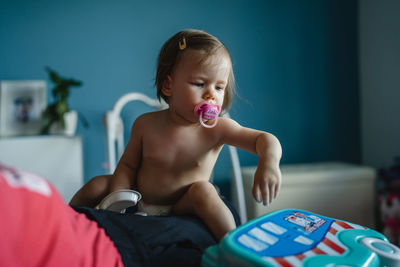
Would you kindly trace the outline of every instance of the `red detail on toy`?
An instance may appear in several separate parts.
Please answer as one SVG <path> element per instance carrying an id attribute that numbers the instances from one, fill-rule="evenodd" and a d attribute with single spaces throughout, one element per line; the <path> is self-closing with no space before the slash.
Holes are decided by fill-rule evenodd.
<path id="1" fill-rule="evenodd" d="M 334 250 L 340 254 L 344 253 L 345 251 L 345 249 L 341 247 L 329 239 L 328 238 L 324 238 L 322 242 L 323 243 Z"/>
<path id="2" fill-rule="evenodd" d="M 351 229 L 354 228 L 350 225 L 344 222 L 340 221 L 336 221 L 337 224 L 342 227 L 346 229 Z"/>

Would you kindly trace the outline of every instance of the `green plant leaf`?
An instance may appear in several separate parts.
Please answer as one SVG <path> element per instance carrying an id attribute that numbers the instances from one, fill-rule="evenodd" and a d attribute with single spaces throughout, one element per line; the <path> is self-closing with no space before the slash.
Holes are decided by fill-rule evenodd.
<path id="1" fill-rule="evenodd" d="M 49 67 L 45 67 L 50 79 L 54 85 L 54 87 L 52 90 L 52 94 L 54 98 L 54 102 L 47 107 L 42 114 L 43 121 L 41 133 L 43 134 L 48 132 L 52 124 L 59 123 L 65 128 L 64 115 L 66 113 L 69 111 L 68 101 L 67 101 L 70 94 L 71 87 L 78 87 L 82 85 L 82 82 L 78 80 L 63 77 Z M 83 123 L 85 128 L 89 125 L 84 118 Z"/>

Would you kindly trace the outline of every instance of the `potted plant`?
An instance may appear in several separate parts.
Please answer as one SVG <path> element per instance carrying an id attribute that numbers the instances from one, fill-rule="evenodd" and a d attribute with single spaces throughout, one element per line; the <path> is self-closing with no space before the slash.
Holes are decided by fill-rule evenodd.
<path id="1" fill-rule="evenodd" d="M 54 87 L 52 90 L 52 94 L 54 98 L 54 103 L 50 104 L 44 111 L 42 115 L 43 127 L 42 125 L 41 133 L 44 134 L 48 133 L 53 134 L 63 134 L 71 136 L 75 134 L 77 123 L 78 117 L 78 113 L 74 110 L 69 109 L 68 101 L 67 101 L 70 94 L 71 87 L 78 87 L 82 85 L 82 82 L 74 79 L 69 79 L 62 77 L 57 73 L 53 70 L 46 66 L 46 71 L 48 72 L 50 80 L 54 83 Z M 80 114 L 79 118 L 81 119 L 85 128 L 88 127 L 87 120 Z"/>

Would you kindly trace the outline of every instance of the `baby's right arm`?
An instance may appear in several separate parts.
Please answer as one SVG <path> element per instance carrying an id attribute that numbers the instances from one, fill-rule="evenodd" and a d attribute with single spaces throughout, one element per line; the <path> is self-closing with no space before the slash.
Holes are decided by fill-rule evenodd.
<path id="1" fill-rule="evenodd" d="M 135 185 L 137 172 L 140 166 L 142 149 L 142 139 L 141 124 L 143 124 L 143 121 L 140 116 L 135 122 L 132 127 L 131 131 L 130 138 L 123 154 L 117 165 L 110 183 L 110 193 L 120 189 L 132 189 Z"/>
<path id="2" fill-rule="evenodd" d="M 276 137 L 269 133 L 240 126 L 238 123 L 233 120 L 225 118 L 221 118 L 216 128 L 220 132 L 222 133 L 222 141 L 227 144 L 235 146 L 255 154 L 259 156 L 258 163 L 254 178 L 252 193 L 256 201 L 260 202 L 262 201 L 264 205 L 269 205 L 273 199 L 275 199 L 279 191 L 281 183 L 281 172 L 279 168 L 279 165 L 282 153 L 282 149 L 279 141 Z"/>

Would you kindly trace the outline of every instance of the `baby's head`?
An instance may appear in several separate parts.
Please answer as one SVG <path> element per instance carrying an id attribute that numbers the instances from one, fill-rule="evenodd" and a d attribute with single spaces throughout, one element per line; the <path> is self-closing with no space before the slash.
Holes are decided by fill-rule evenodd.
<path id="1" fill-rule="evenodd" d="M 227 85 L 225 91 L 224 99 L 222 107 L 222 110 L 228 110 L 232 104 L 235 91 L 235 81 L 232 67 L 232 63 L 229 52 L 223 43 L 214 36 L 204 31 L 190 29 L 188 30 L 184 30 L 179 32 L 170 38 L 162 47 L 158 58 L 157 71 L 155 83 L 157 90 L 157 96 L 159 100 L 164 99 L 168 104 L 168 97 L 163 94 L 162 90 L 164 82 L 166 81 L 171 74 L 181 58 L 188 49 L 199 51 L 199 54 L 203 57 L 203 61 L 207 60 L 209 57 L 220 56 L 228 56 L 231 66 Z"/>

